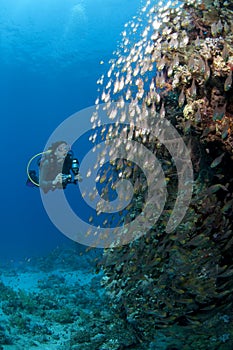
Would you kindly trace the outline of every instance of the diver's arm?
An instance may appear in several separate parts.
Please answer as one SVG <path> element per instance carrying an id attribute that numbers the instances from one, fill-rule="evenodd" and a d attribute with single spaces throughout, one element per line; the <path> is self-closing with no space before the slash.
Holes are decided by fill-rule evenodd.
<path id="1" fill-rule="evenodd" d="M 54 180 L 46 180 L 49 176 L 49 169 L 50 171 L 49 161 L 47 160 L 45 160 L 40 168 L 40 172 L 39 181 L 40 186 L 45 193 L 52 189 L 54 189 L 56 186 L 56 184 Z"/>

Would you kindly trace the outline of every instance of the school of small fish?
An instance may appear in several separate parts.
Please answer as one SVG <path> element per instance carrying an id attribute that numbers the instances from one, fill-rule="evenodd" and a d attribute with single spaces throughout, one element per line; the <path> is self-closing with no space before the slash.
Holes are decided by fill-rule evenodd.
<path id="1" fill-rule="evenodd" d="M 233 69 L 233 1 L 196 0 L 159 2 L 148 0 L 138 15 L 125 25 L 121 42 L 106 74 L 98 79 L 99 97 L 96 101 L 96 114 L 93 118 L 93 128 L 101 124 L 98 114 L 99 104 L 105 103 L 109 119 L 117 125 L 126 121 L 125 106 L 129 104 L 128 113 L 133 116 L 140 115 L 137 128 L 110 128 L 102 130 L 108 140 L 120 135 L 118 147 L 122 146 L 122 140 L 139 142 L 155 154 L 161 163 L 164 172 L 168 195 L 163 213 L 155 225 L 146 234 L 124 246 L 105 250 L 103 265 L 105 273 L 103 284 L 108 291 L 114 309 L 119 311 L 119 318 L 123 310 L 126 318 L 138 334 L 138 338 L 153 338 L 155 328 L 168 327 L 174 324 L 201 328 L 203 322 L 219 313 L 227 313 L 233 306 L 233 253 L 233 117 L 232 73 Z M 151 115 L 167 118 L 182 136 L 190 152 L 194 171 L 194 187 L 192 200 L 185 218 L 175 231 L 169 234 L 165 232 L 166 223 L 173 209 L 177 191 L 178 177 L 175 164 L 165 147 L 147 131 L 154 127 Z M 134 189 L 134 196 L 128 211 L 124 218 L 124 223 L 132 220 L 143 211 L 143 204 L 147 195 L 147 180 L 141 171 L 124 160 L 115 160 L 114 165 L 124 178 L 131 179 Z M 103 164 L 106 154 L 102 154 L 96 165 Z M 129 145 L 128 150 L 131 155 L 136 150 Z M 106 179 L 106 174 L 98 179 L 102 184 Z M 144 159 L 144 166 L 148 167 L 148 159 Z M 153 219 L 153 206 L 150 211 Z"/>

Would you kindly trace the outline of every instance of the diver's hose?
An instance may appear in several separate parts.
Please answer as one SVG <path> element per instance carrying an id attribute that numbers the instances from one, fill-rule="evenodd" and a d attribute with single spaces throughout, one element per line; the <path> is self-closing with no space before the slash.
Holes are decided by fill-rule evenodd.
<path id="1" fill-rule="evenodd" d="M 33 156 L 29 161 L 27 165 L 27 175 L 30 181 L 35 185 L 39 187 L 39 183 L 37 183 L 31 178 L 29 170 L 31 163 L 35 158 L 39 156 L 44 154 L 52 152 L 49 150 L 47 151 L 41 152 Z"/>

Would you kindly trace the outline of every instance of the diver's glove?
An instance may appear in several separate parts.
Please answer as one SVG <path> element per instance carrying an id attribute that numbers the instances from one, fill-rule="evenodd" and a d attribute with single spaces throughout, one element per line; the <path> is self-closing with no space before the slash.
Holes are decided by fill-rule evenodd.
<path id="1" fill-rule="evenodd" d="M 52 182 L 52 185 L 55 186 L 59 183 L 60 184 L 62 184 L 63 179 L 62 174 L 63 173 L 59 173 L 56 177 Z"/>

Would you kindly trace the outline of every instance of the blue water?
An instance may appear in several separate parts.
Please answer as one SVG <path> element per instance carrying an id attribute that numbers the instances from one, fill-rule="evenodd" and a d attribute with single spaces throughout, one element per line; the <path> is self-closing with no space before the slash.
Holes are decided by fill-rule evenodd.
<path id="1" fill-rule="evenodd" d="M 2 152 L 1 175 L 1 217 L 0 260 L 27 258 L 47 253 L 59 245 L 70 243 L 69 239 L 57 230 L 50 221 L 44 209 L 38 189 L 25 186 L 26 176 L 26 165 L 31 156 L 43 150 L 46 142 L 50 135 L 57 126 L 70 115 L 82 109 L 93 105 L 98 94 L 96 82 L 102 74 L 108 71 L 108 62 L 121 37 L 120 33 L 124 28 L 124 24 L 137 14 L 142 0 L 33 0 L 1 0 L 0 11 L 0 79 L 1 133 L 1 148 Z M 103 60 L 105 64 L 98 64 Z"/>

